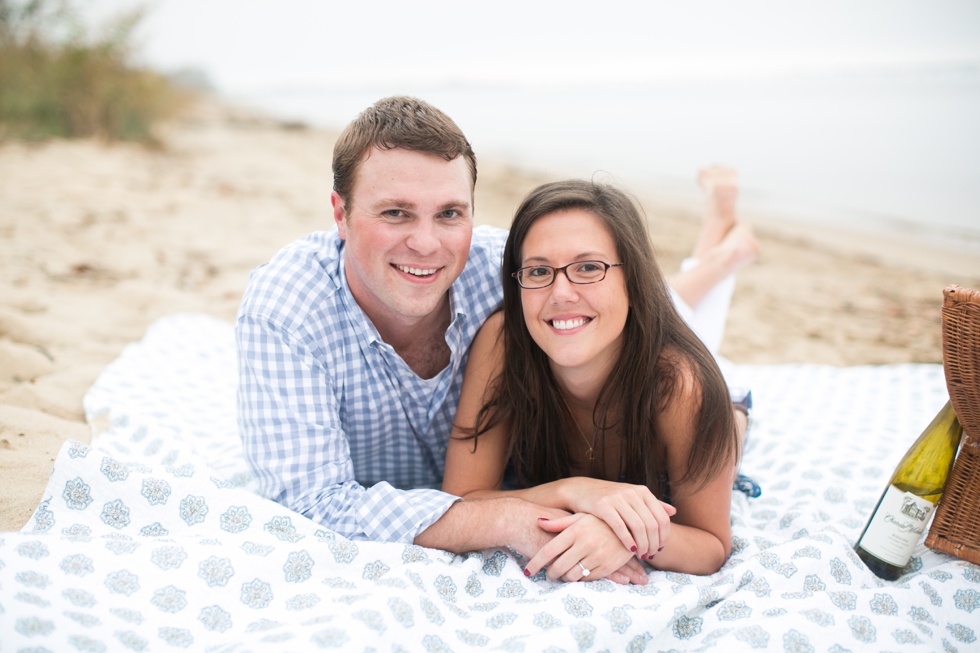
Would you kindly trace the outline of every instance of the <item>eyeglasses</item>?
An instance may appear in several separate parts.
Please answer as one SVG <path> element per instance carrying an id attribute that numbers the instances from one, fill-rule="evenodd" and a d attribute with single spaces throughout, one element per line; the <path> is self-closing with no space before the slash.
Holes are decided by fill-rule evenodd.
<path id="1" fill-rule="evenodd" d="M 562 272 L 571 283 L 583 285 L 597 283 L 604 279 L 609 268 L 623 266 L 621 263 L 611 264 L 596 260 L 574 262 L 561 267 L 555 267 L 544 265 L 529 266 L 519 269 L 511 275 L 523 289 L 540 289 L 548 287 L 554 283 L 558 272 Z"/>

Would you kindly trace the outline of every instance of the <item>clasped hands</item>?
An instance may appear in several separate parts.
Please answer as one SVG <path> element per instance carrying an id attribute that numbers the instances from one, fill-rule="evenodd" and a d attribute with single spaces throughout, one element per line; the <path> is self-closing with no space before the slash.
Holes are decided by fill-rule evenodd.
<path id="1" fill-rule="evenodd" d="M 562 482 L 561 494 L 567 498 L 565 507 L 571 514 L 559 517 L 538 517 L 538 528 L 551 535 L 549 540 L 535 552 L 523 571 L 530 577 L 546 567 L 548 579 L 570 581 L 608 579 L 621 584 L 646 584 L 647 576 L 641 561 L 649 561 L 667 545 L 670 528 L 670 518 L 677 513 L 674 507 L 657 499 L 647 487 L 575 476 Z"/>

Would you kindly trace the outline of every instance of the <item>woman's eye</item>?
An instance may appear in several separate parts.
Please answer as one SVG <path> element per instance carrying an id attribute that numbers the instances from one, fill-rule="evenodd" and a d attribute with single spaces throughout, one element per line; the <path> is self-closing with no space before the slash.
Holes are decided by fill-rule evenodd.
<path id="1" fill-rule="evenodd" d="M 551 269 L 547 267 L 535 267 L 528 270 L 528 276 L 533 277 L 548 277 L 551 273 Z"/>

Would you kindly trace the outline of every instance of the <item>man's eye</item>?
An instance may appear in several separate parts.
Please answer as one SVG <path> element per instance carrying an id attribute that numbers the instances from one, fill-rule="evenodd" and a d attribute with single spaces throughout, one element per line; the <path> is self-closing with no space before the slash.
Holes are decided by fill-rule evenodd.
<path id="1" fill-rule="evenodd" d="M 381 213 L 387 217 L 396 218 L 404 216 L 404 212 L 399 209 L 389 209 Z"/>
<path id="2" fill-rule="evenodd" d="M 444 210 L 440 215 L 444 218 L 452 219 L 460 216 L 460 212 L 454 209 Z"/>

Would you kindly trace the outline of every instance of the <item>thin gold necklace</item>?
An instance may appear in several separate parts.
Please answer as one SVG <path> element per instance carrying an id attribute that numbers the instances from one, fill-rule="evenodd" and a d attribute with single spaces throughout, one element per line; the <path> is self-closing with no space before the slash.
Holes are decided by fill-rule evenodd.
<path id="1" fill-rule="evenodd" d="M 594 463 L 595 459 L 594 452 L 594 446 L 597 435 L 597 430 L 594 430 L 591 444 L 580 428 L 563 394 L 559 389 L 559 395 L 567 411 L 575 429 L 588 447 L 587 455 L 590 463 Z"/>

